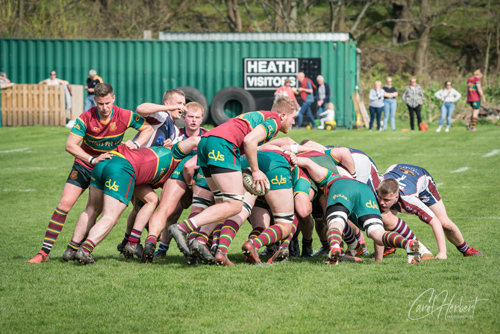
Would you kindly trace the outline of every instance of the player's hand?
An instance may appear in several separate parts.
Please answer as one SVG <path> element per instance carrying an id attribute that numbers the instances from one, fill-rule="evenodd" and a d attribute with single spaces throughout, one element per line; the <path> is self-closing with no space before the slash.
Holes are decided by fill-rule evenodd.
<path id="1" fill-rule="evenodd" d="M 266 177 L 265 175 L 262 171 L 258 170 L 252 172 L 252 176 L 254 181 L 252 185 L 252 188 L 257 189 L 257 185 L 260 185 L 261 188 L 259 189 L 266 189 L 266 181 L 265 183 Z"/>
<path id="2" fill-rule="evenodd" d="M 109 153 L 104 153 L 100 155 L 94 159 L 93 163 L 94 165 L 101 161 L 103 161 L 107 159 L 111 159 L 113 155 Z"/>
<path id="3" fill-rule="evenodd" d="M 169 147 L 169 148 L 173 146 L 173 143 L 171 139 L 167 139 L 163 142 L 163 146 L 165 147 Z"/>
<path id="4" fill-rule="evenodd" d="M 128 141 L 124 143 L 129 149 L 133 149 L 133 150 L 137 149 L 137 147 L 133 142 L 132 140 L 128 140 Z"/>
<path id="5" fill-rule="evenodd" d="M 323 100 L 320 100 L 317 102 L 318 106 L 322 106 L 324 102 Z"/>
<path id="6" fill-rule="evenodd" d="M 298 160 L 297 156 L 293 153 L 289 151 L 286 151 L 285 149 L 284 153 L 290 157 L 290 160 L 293 165 L 297 165 Z"/>
<path id="7" fill-rule="evenodd" d="M 486 100 L 484 96 L 483 97 L 482 101 L 483 99 L 483 103 L 486 103 Z"/>
<path id="8" fill-rule="evenodd" d="M 438 259 L 442 260 L 446 260 L 447 258 L 447 257 L 446 253 L 442 254 L 444 253 L 438 253 L 435 258 Z"/>

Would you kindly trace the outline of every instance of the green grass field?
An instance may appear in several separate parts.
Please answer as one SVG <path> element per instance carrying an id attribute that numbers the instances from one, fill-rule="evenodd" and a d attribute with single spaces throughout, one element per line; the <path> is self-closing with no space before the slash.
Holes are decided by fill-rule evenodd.
<path id="1" fill-rule="evenodd" d="M 500 333 L 499 255 L 500 191 L 500 130 L 494 125 L 480 125 L 478 133 L 466 132 L 463 126 L 453 126 L 450 133 L 435 133 L 435 123 L 428 132 L 370 132 L 366 130 L 318 131 L 296 130 L 289 134 L 298 141 L 307 137 L 327 145 L 332 144 L 361 149 L 373 158 L 382 172 L 393 163 L 408 163 L 425 167 L 435 179 L 451 219 L 458 225 L 468 243 L 485 253 L 485 257 L 465 258 L 448 242 L 448 259 L 444 261 L 433 260 L 410 266 L 406 264 L 406 256 L 400 251 L 378 264 L 369 259 L 360 264 L 342 263 L 338 266 L 324 266 L 325 258 L 293 259 L 277 264 L 252 266 L 246 265 L 240 249 L 250 230 L 248 223 L 241 229 L 229 251 L 229 257 L 237 265 L 231 268 L 212 266 L 186 266 L 184 258 L 173 242 L 166 261 L 146 265 L 124 259 L 116 250 L 116 245 L 122 240 L 128 208 L 113 231 L 93 252 L 98 265 L 90 266 L 62 262 L 61 258 L 78 216 L 84 210 L 87 194 L 83 196 L 69 214 L 64 228 L 51 253 L 49 263 L 28 264 L 28 260 L 40 249 L 47 224 L 58 201 L 73 159 L 64 149 L 69 129 L 56 127 L 0 128 L 0 221 L 3 231 L 0 235 L 0 333 L 126 333 L 130 332 L 253 333 Z M 404 215 L 405 220 L 424 244 L 436 254 L 437 249 L 431 229 L 414 216 Z M 315 236 L 314 249 L 320 249 L 319 239 Z"/>

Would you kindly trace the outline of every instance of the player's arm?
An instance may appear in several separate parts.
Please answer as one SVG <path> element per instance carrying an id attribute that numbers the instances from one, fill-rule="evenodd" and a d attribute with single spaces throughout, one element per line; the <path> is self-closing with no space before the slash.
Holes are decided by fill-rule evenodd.
<path id="1" fill-rule="evenodd" d="M 72 155 L 76 158 L 80 159 L 80 160 L 88 162 L 94 165 L 101 161 L 106 159 L 111 158 L 111 154 L 107 153 L 104 153 L 95 158 L 92 159 L 92 156 L 84 151 L 80 146 L 82 138 L 71 133 L 70 133 L 67 140 L 66 147 L 66 151 Z"/>
<path id="2" fill-rule="evenodd" d="M 476 85 L 478 93 L 482 99 L 484 104 L 485 102 L 486 104 L 486 100 L 484 95 L 483 92 L 480 82 L 477 82 Z"/>
<path id="3" fill-rule="evenodd" d="M 191 187 L 193 182 L 194 175 L 198 169 L 197 162 L 197 156 L 195 155 L 185 163 L 183 169 L 183 176 L 185 181 L 187 185 Z"/>
<path id="4" fill-rule="evenodd" d="M 48 79 L 46 79 L 41 81 L 40 80 L 39 85 L 47 84 Z"/>
<path id="5" fill-rule="evenodd" d="M 340 147 L 332 149 L 331 154 L 338 160 L 348 169 L 349 173 L 355 177 L 355 171 L 356 173 L 355 165 L 354 161 L 350 152 L 348 148 Z"/>
<path id="6" fill-rule="evenodd" d="M 145 122 L 142 126 L 138 131 L 139 135 L 136 140 L 128 140 L 128 141 L 124 143 L 128 148 L 132 149 L 136 149 L 146 144 L 153 134 L 154 130 L 153 128 L 149 123 Z"/>
<path id="7" fill-rule="evenodd" d="M 164 111 L 172 111 L 177 110 L 179 109 L 183 111 L 187 111 L 187 110 L 184 105 L 179 104 L 169 105 L 158 104 L 150 103 L 144 103 L 140 105 L 136 108 L 136 113 L 144 117 L 146 117 L 150 115 L 151 114 Z"/>
<path id="8" fill-rule="evenodd" d="M 266 131 L 263 126 L 258 126 L 245 136 L 244 141 L 243 142 L 248 163 L 252 171 L 252 176 L 254 181 L 252 185 L 253 188 L 256 188 L 259 183 L 262 190 L 267 188 L 267 187 L 265 182 L 266 178 L 265 174 L 261 171 L 259 169 L 257 158 L 257 151 L 258 143 L 263 141 L 266 139 L 267 135 Z"/>
<path id="9" fill-rule="evenodd" d="M 447 259 L 446 241 L 442 225 L 440 221 L 437 217 L 434 217 L 429 223 L 429 224 L 432 228 L 437 243 L 438 249 L 438 254 L 436 255 L 436 259 Z"/>
<path id="10" fill-rule="evenodd" d="M 321 182 L 322 181 L 330 174 L 329 170 L 317 164 L 308 158 L 298 157 L 297 160 L 297 164 L 299 167 L 307 169 L 311 178 L 317 183 Z"/>
<path id="11" fill-rule="evenodd" d="M 186 153 L 190 153 L 195 147 L 197 147 L 199 142 L 201 138 L 200 136 L 194 136 L 196 137 L 192 137 L 188 138 L 185 140 L 178 143 L 179 147 L 182 151 Z"/>

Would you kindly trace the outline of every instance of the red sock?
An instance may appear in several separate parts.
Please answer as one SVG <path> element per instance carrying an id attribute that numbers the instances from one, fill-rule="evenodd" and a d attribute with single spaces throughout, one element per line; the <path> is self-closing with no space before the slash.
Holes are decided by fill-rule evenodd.
<path id="1" fill-rule="evenodd" d="M 260 249 L 259 248 L 267 245 L 272 244 L 282 239 L 283 232 L 281 226 L 277 225 L 273 225 L 262 232 L 259 236 L 255 238 L 251 241 L 256 249 Z"/>
<path id="2" fill-rule="evenodd" d="M 409 241 L 409 240 L 400 235 L 399 233 L 395 232 L 385 232 L 382 237 L 382 240 L 384 244 L 384 246 L 394 248 L 406 248 Z"/>
<path id="3" fill-rule="evenodd" d="M 220 249 L 223 253 L 227 254 L 228 247 L 229 247 L 240 227 L 235 221 L 228 219 L 227 219 L 224 224 L 221 231 L 219 240 L 218 249 Z"/>

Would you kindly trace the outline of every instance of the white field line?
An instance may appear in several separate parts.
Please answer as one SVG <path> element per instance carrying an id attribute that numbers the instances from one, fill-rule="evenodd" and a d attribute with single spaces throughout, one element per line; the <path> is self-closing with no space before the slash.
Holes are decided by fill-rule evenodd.
<path id="1" fill-rule="evenodd" d="M 20 149 L 14 149 L 10 150 L 0 151 L 0 153 L 9 153 L 20 152 L 28 150 L 30 148 L 22 148 Z"/>
<path id="2" fill-rule="evenodd" d="M 456 170 L 452 171 L 449 172 L 452 173 L 457 173 L 464 172 L 470 169 L 469 167 L 463 167 Z"/>
<path id="3" fill-rule="evenodd" d="M 500 153 L 500 150 L 495 149 L 495 150 L 484 155 L 483 154 L 483 158 L 490 157 L 496 155 Z"/>

